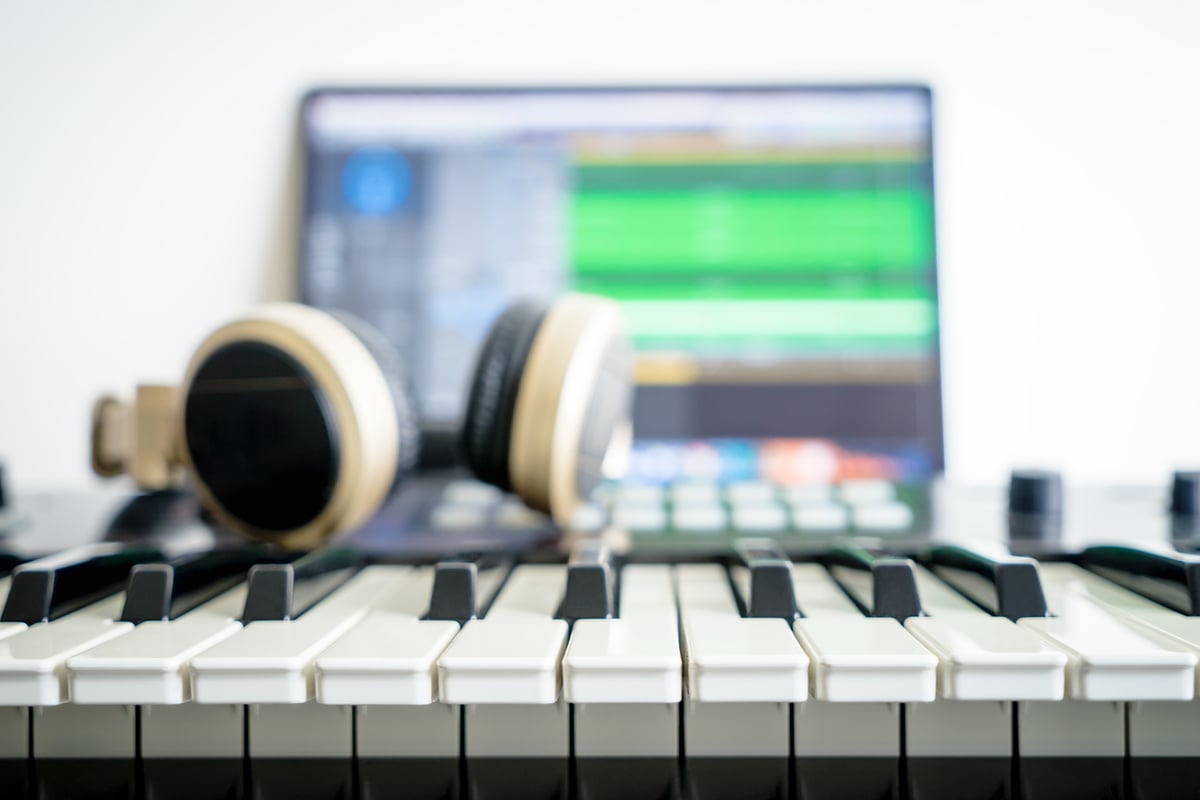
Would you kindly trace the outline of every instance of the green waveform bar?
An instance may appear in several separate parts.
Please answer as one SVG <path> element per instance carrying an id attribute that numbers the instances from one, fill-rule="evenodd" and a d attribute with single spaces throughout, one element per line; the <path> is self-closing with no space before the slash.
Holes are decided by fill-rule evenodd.
<path id="1" fill-rule="evenodd" d="M 921 271 L 929 269 L 933 258 L 932 209 L 929 192 L 919 189 L 836 191 L 827 190 L 767 191 L 715 189 L 685 191 L 579 191 L 572 197 L 570 249 L 575 274 L 581 276 L 630 271 L 729 273 L 750 271 L 863 270 L 902 270 Z"/>

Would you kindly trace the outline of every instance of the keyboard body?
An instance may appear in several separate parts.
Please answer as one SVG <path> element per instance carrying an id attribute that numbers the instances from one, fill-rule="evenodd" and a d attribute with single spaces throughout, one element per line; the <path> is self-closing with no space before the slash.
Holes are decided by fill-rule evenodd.
<path id="1" fill-rule="evenodd" d="M 1136 693 L 1096 701 L 1072 700 L 1070 681 L 1060 702 L 1087 709 L 1083 716 L 1057 719 L 1055 701 L 995 700 L 986 720 L 1004 735 L 956 753 L 954 743 L 987 739 L 971 732 L 975 717 L 929 721 L 929 710 L 949 708 L 947 658 L 918 626 L 876 617 L 829 554 L 857 550 L 918 560 L 941 545 L 998 548 L 1038 560 L 1050 596 L 1068 584 L 1080 552 L 1099 543 L 1194 551 L 1195 532 L 1166 512 L 1165 491 L 1157 487 L 1071 487 L 1061 520 L 1017 528 L 1006 513 L 1004 491 L 993 487 L 859 485 L 798 490 L 781 487 L 612 487 L 592 517 L 565 532 L 456 474 L 421 476 L 347 545 L 365 559 L 290 622 L 252 622 L 193 649 L 180 669 L 192 697 L 174 709 L 196 708 L 254 653 L 235 644 L 252 630 L 320 628 L 293 653 L 309 692 L 258 704 L 235 680 L 206 707 L 233 709 L 232 735 L 212 753 L 155 751 L 174 725 L 189 727 L 188 716 L 155 718 L 155 703 L 75 703 L 74 682 L 139 626 L 80 645 L 49 667 L 60 685 L 45 705 L 3 699 L 9 645 L 33 642 L 36 624 L 0 640 L 0 749 L 19 724 L 26 752 L 10 750 L 0 762 L 0 797 L 806 797 L 1130 797 L 1192 797 L 1200 783 L 1200 719 L 1195 700 L 1150 700 Z M 24 561 L 103 541 L 122 547 L 161 546 L 168 556 L 242 544 L 208 525 L 187 494 L 137 497 L 93 493 L 23 496 L 0 514 L 0 550 Z M 817 675 L 842 663 L 824 650 L 840 620 L 873 642 L 893 637 L 920 655 L 927 696 L 900 694 L 838 705 Z M 394 633 L 396 642 L 432 636 L 434 684 L 441 695 L 422 705 L 376 704 L 362 682 L 378 679 L 352 657 Z M 795 625 L 749 617 L 752 563 L 736 555 L 746 537 L 770 540 L 788 557 L 804 615 Z M 466 556 L 503 574 L 488 588 L 480 571 L 480 619 L 433 632 L 429 588 L 440 562 Z M 613 620 L 562 619 L 569 562 L 598 541 L 610 553 L 618 629 L 602 628 Z M 529 652 L 509 653 L 528 684 L 506 683 L 501 704 L 475 670 L 493 668 L 487 648 L 505 637 L 530 637 Z M 1094 573 L 1071 598 L 1096 582 L 1094 611 L 1122 630 L 1144 635 L 1157 611 L 1145 605 L 1126 613 Z M 1153 744 L 1136 753 L 1141 713 L 1161 708 L 1187 710 L 1181 721 L 1164 722 L 1169 736 L 1194 737 L 1196 745 Z M 1148 646 L 1177 656 L 1175 678 L 1195 674 L 1181 641 L 1155 631 Z M 653 650 L 619 653 L 617 682 L 611 682 L 602 658 L 621 636 Z M 983 625 L 967 594 L 927 617 L 958 621 L 956 601 L 971 625 Z M 1037 637 L 1071 669 L 1070 639 L 1040 628 Z M 124 582 L 71 613 L 99 615 Z M 733 643 L 745 634 L 763 662 L 737 661 Z M 101 754 L 96 741 L 131 736 L 134 742 Z M 622 679 L 647 688 L 645 697 L 624 697 Z M 1044 731 L 1032 708 L 1054 708 Z M 833 594 L 825 599 L 805 592 L 824 581 Z M 341 675 L 347 702 L 336 702 L 334 678 Z M 771 623 L 773 639 L 743 632 Z M 414 586 L 407 600 L 395 588 L 406 580 Z M 1081 745 L 1055 746 L 1054 732 Z M 38 624 L 59 631 L 66 616 Z M 190 670 L 213 681 L 188 684 Z M 826 599 L 844 616 L 826 618 Z"/>

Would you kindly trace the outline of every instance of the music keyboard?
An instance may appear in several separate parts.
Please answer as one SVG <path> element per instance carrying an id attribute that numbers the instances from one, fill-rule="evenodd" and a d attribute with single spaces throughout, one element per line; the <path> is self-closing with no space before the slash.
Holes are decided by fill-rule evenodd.
<path id="1" fill-rule="evenodd" d="M 1117 783 L 1128 788 L 1127 759 L 1173 758 L 1175 771 L 1200 759 L 1198 609 L 1173 607 L 1154 597 L 1187 596 L 1187 554 L 1126 547 L 1123 561 L 1098 548 L 1033 560 L 983 547 L 938 544 L 898 547 L 862 540 L 800 552 L 784 550 L 777 540 L 740 537 L 722 552 L 692 556 L 634 551 L 614 552 L 600 540 L 577 540 L 569 553 L 462 554 L 449 558 L 365 558 L 353 551 L 317 552 L 292 561 L 249 550 L 222 566 L 140 545 L 86 547 L 27 562 L 5 578 L 0 635 L 0 747 L 11 765 L 23 761 L 42 774 L 79 759 L 138 764 L 222 761 L 241 764 L 229 781 L 291 761 L 293 776 L 326 765 L 388 761 L 386 781 L 419 774 L 432 780 L 431 797 L 461 786 L 467 766 L 431 773 L 430 763 L 476 764 L 475 778 L 506 763 L 561 789 L 587 774 L 581 762 L 605 758 L 659 769 L 654 780 L 694 796 L 720 796 L 718 778 L 695 783 L 702 771 L 742 765 L 769 797 L 807 785 L 810 796 L 822 796 L 816 772 L 873 758 L 880 785 L 905 793 L 921 759 L 956 759 L 958 765 L 1006 764 L 984 783 L 1016 797 L 1029 788 L 1013 776 L 1068 757 L 1123 765 Z M 362 781 L 364 773 L 330 766 L 307 787 L 319 797 L 330 781 Z M 105 570 L 101 579 L 81 580 L 94 568 Z"/>

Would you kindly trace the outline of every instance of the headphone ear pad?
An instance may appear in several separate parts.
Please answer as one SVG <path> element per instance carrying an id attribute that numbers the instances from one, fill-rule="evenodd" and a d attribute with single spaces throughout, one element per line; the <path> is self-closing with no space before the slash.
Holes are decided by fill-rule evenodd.
<path id="1" fill-rule="evenodd" d="M 543 304 L 532 301 L 520 301 L 509 306 L 492 325 L 481 349 L 473 372 L 460 439 L 460 446 L 466 464 L 479 479 L 507 491 L 512 489 L 509 467 L 509 454 L 514 408 L 528 355 L 547 309 Z"/>
<path id="2" fill-rule="evenodd" d="M 389 494 L 397 488 L 405 475 L 413 469 L 419 459 L 421 438 L 418 407 L 415 392 L 402 358 L 399 353 L 379 330 L 360 318 L 344 311 L 329 311 L 328 313 L 349 329 L 368 351 L 379 368 L 389 390 L 396 417 L 398 434 L 398 448 L 396 474 Z"/>

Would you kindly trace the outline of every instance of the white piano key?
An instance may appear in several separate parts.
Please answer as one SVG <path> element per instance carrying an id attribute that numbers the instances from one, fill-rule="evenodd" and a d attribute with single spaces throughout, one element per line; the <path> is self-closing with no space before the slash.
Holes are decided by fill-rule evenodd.
<path id="1" fill-rule="evenodd" d="M 567 582 L 565 565 L 525 565 L 516 567 L 483 619 L 469 620 L 438 660 L 438 674 L 442 703 L 465 704 L 465 754 L 469 756 L 566 756 L 569 749 L 568 711 L 566 703 L 560 700 L 562 655 L 569 629 L 565 621 L 552 618 Z M 531 735 L 514 737 L 513 730 L 523 730 Z"/>
<path id="2" fill-rule="evenodd" d="M 1022 619 L 1017 624 L 1032 631 L 1063 651 L 1068 657 L 1066 699 L 1056 702 L 1032 702 L 1020 704 L 1018 712 L 1018 736 L 1023 756 L 1120 756 L 1126 752 L 1126 701 L 1190 701 L 1195 691 L 1196 654 L 1166 635 L 1142 628 L 1071 588 L 1071 573 L 1042 567 L 1042 580 L 1049 607 L 1055 618 Z"/>
<path id="3" fill-rule="evenodd" d="M 686 671 L 687 698 L 684 704 L 684 741 L 688 756 L 787 756 L 790 746 L 788 739 L 790 703 L 804 700 L 808 695 L 808 659 L 783 620 L 741 618 L 724 569 L 715 565 L 680 565 L 676 569 Z"/>
<path id="4" fill-rule="evenodd" d="M 23 759 L 27 757 L 30 749 L 29 735 L 29 707 L 17 706 L 6 707 L 0 706 L 0 759 Z"/>
<path id="5" fill-rule="evenodd" d="M 665 566 L 633 565 L 621 570 L 620 619 L 583 619 L 575 622 L 563 660 L 563 692 L 566 701 L 574 704 L 575 755 L 585 757 L 624 756 L 653 756 L 672 757 L 678 755 L 678 704 L 682 697 L 682 666 L 671 569 Z"/>
<path id="6" fill-rule="evenodd" d="M 1107 701 L 1136 700 L 1190 700 L 1194 696 L 1197 656 L 1185 646 L 1153 631 L 1143 629 L 1105 610 L 1085 597 L 1073 593 L 1051 580 L 1043 580 L 1050 610 L 1057 616 L 1049 618 L 1023 618 L 1017 624 L 1042 637 L 1068 655 L 1067 694 L 1075 699 Z"/>
<path id="7" fill-rule="evenodd" d="M 321 705 L 311 701 L 315 693 L 314 659 L 367 613 L 370 609 L 407 568 L 378 566 L 365 568 L 293 621 L 267 620 L 254 622 L 191 659 L 193 701 L 200 703 L 247 704 L 246 749 L 251 758 L 343 756 L 352 748 L 351 708 Z"/>
<path id="8" fill-rule="evenodd" d="M 1087 701 L 1068 698 L 1051 702 L 1040 701 L 1022 702 L 1017 705 L 1018 742 L 1021 757 L 1100 757 L 1119 758 L 1125 755 L 1125 704 L 1120 702 Z"/>
<path id="9" fill-rule="evenodd" d="M 356 729 L 356 753 L 359 758 L 452 758 L 459 756 L 460 742 L 460 706 L 434 702 L 426 705 L 360 705 L 356 707 L 355 721 Z"/>
<path id="10" fill-rule="evenodd" d="M 221 759 L 241 758 L 244 752 L 245 706 L 238 704 L 203 704 L 188 702 L 182 704 L 141 706 L 141 751 L 144 758 L 198 759 L 202 758 Z"/>
<path id="11" fill-rule="evenodd" d="M 48 706 L 64 703 L 68 698 L 66 659 L 130 630 L 133 625 L 117 621 L 124 601 L 122 592 L 50 622 L 35 624 L 24 631 L 0 640 L 0 705 Z"/>
<path id="12" fill-rule="evenodd" d="M 364 569 L 296 619 L 283 621 L 269 620 L 253 622 L 191 659 L 192 698 L 199 703 L 302 703 L 312 699 L 315 693 L 313 663 L 316 656 L 361 619 L 388 588 L 408 568 L 375 566 Z"/>
<path id="13" fill-rule="evenodd" d="M 930 702 L 935 698 L 937 660 L 893 619 L 865 618 L 823 567 L 813 564 L 796 564 L 793 568 L 793 583 L 798 604 L 805 616 L 794 624 L 795 632 L 810 658 L 813 699 L 796 709 L 794 744 L 796 756 L 898 756 L 900 752 L 900 703 Z"/>
<path id="14" fill-rule="evenodd" d="M 794 566 L 794 584 L 798 602 L 805 616 L 794 624 L 796 633 L 813 663 L 813 695 L 818 699 L 833 702 L 931 702 L 936 695 L 937 658 L 918 642 L 894 619 L 864 617 L 841 592 L 827 572 L 817 564 L 799 564 Z"/>
<path id="15" fill-rule="evenodd" d="M 1067 658 L 1061 651 L 1036 635 L 1006 619 L 991 616 L 956 594 L 927 570 L 919 566 L 914 569 L 923 608 L 929 616 L 908 618 L 904 624 L 906 630 L 938 657 L 938 696 L 947 700 L 982 701 L 1058 700 L 1063 697 Z"/>
<path id="16" fill-rule="evenodd" d="M 1058 587 L 1080 594 L 1109 612 L 1140 627 L 1166 636 L 1200 655 L 1200 618 L 1185 616 L 1078 567 L 1068 564 L 1043 564 L 1041 570 L 1046 579 Z M 1167 701 L 1141 701 L 1127 703 L 1127 751 L 1131 757 L 1200 757 L 1200 739 L 1193 734 L 1200 726 L 1200 701 L 1194 700 L 1189 702 Z M 1200 667 L 1196 676 L 1200 682 Z"/>
<path id="17" fill-rule="evenodd" d="M 246 588 L 244 584 L 225 592 L 174 620 L 143 622 L 120 635 L 69 659 L 67 663 L 71 702 L 78 704 L 178 704 L 190 700 L 188 665 L 191 658 L 241 630 L 239 615 L 245 602 Z"/>
<path id="18" fill-rule="evenodd" d="M 172 621 L 145 621 L 120 635 L 67 660 L 67 666 L 71 703 L 80 706 L 123 704 L 143 704 L 141 735 L 144 757 L 241 757 L 243 749 L 242 706 L 201 706 L 190 703 L 190 684 L 188 666 L 190 658 L 240 630 L 239 614 L 246 598 L 244 584 L 228 591 Z M 176 706 L 174 713 L 164 709 Z"/>
<path id="19" fill-rule="evenodd" d="M 317 703 L 358 707 L 356 718 L 357 748 L 362 757 L 455 757 L 459 750 L 459 707 L 438 703 L 436 660 L 460 629 L 456 622 L 418 619 L 428 607 L 435 569 L 425 566 L 396 577 L 395 584 L 359 623 L 320 654 L 315 662 Z M 480 585 L 481 596 L 488 596 L 487 589 Z M 484 585 L 488 570 L 478 580 Z"/>
<path id="20" fill-rule="evenodd" d="M 252 704 L 247 706 L 247 752 L 253 758 L 351 758 L 353 754 L 353 708 L 348 706 L 331 706 L 308 703 L 262 705 Z"/>
<path id="21" fill-rule="evenodd" d="M 127 705 L 82 706 L 66 702 L 66 704 L 33 708 L 33 757 L 40 759 L 67 758 L 104 758 L 133 759 L 136 754 L 135 706 Z"/>
<path id="22" fill-rule="evenodd" d="M 27 626 L 23 623 L 17 622 L 0 622 L 0 639 L 2 639 L 25 630 Z M 2 609 L 7 600 L 8 593 L 11 582 L 11 577 L 2 577 L 0 580 L 0 609 Z"/>

